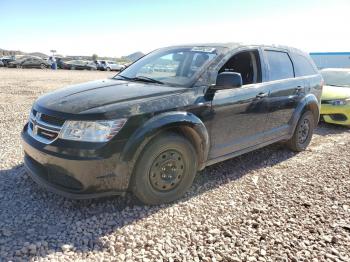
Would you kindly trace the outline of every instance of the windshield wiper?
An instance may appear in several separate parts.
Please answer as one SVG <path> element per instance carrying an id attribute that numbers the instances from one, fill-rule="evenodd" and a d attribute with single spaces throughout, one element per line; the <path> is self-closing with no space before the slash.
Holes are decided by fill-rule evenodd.
<path id="1" fill-rule="evenodd" d="M 154 83 L 160 84 L 164 84 L 164 83 L 158 80 L 154 79 L 144 76 L 140 76 L 134 77 L 132 78 L 121 75 L 117 75 L 116 77 L 120 77 L 126 80 L 131 81 L 138 81 Z"/>
<path id="2" fill-rule="evenodd" d="M 164 83 L 158 80 L 154 79 L 144 76 L 136 76 L 138 77 L 130 78 L 130 80 L 137 81 L 142 81 L 147 82 L 160 84 L 164 84 Z"/>
<path id="3" fill-rule="evenodd" d="M 118 77 L 120 77 L 127 80 L 131 80 L 133 79 L 119 74 L 117 75 L 113 78 Z"/>

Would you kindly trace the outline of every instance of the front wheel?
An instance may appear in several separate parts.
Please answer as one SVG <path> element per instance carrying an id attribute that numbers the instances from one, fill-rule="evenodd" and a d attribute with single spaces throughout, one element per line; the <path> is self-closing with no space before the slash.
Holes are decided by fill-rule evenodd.
<path id="1" fill-rule="evenodd" d="M 315 122 L 313 113 L 310 111 L 306 111 L 300 118 L 295 129 L 293 136 L 288 142 L 287 140 L 287 146 L 292 150 L 296 152 L 300 152 L 305 150 L 309 144 L 311 140 L 315 126 Z"/>
<path id="2" fill-rule="evenodd" d="M 40 64 L 40 68 L 42 69 L 46 69 L 46 65 L 44 64 Z"/>
<path id="3" fill-rule="evenodd" d="M 183 137 L 176 134 L 168 133 L 154 138 L 146 145 L 137 162 L 132 181 L 132 190 L 138 199 L 144 203 L 153 205 L 171 202 L 179 198 L 188 190 L 192 183 L 197 171 L 197 158 L 195 149 L 189 141 Z"/>

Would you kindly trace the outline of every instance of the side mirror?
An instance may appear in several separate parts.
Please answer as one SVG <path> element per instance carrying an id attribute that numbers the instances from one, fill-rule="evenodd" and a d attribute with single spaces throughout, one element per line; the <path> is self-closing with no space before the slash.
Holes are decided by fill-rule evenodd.
<path id="1" fill-rule="evenodd" d="M 225 89 L 238 88 L 242 86 L 242 78 L 240 73 L 232 72 L 223 72 L 217 75 L 215 90 Z"/>

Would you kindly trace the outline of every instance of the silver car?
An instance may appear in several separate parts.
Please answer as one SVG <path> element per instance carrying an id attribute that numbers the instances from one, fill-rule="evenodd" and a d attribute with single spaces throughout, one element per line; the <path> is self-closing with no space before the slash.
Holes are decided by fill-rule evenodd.
<path id="1" fill-rule="evenodd" d="M 125 66 L 113 61 L 101 60 L 100 62 L 99 60 L 101 67 L 100 65 L 100 70 L 107 71 L 121 71 L 126 68 L 125 67 Z"/>

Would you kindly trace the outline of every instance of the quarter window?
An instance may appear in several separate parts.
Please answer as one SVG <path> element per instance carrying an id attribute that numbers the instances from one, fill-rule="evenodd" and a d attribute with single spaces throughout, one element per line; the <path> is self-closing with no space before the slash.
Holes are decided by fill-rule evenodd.
<path id="1" fill-rule="evenodd" d="M 296 54 L 295 55 L 294 53 L 293 58 L 295 65 L 295 70 L 296 76 L 303 76 L 312 75 L 316 74 L 316 71 L 312 65 L 310 61 L 307 60 L 304 56 Z"/>
<path id="2" fill-rule="evenodd" d="M 266 51 L 270 72 L 269 70 L 270 81 L 278 80 L 282 79 L 293 78 L 294 76 L 294 72 L 293 65 L 288 54 L 284 52 L 276 51 Z"/>

